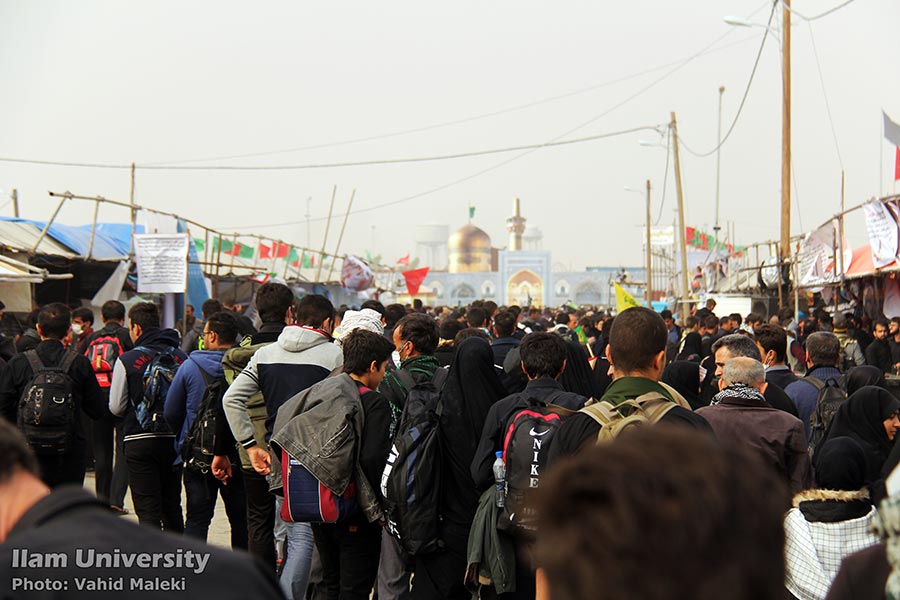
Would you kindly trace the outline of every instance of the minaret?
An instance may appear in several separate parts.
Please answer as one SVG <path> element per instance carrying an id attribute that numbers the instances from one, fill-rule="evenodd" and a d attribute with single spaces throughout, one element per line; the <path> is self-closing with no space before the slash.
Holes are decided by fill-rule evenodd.
<path id="1" fill-rule="evenodd" d="M 507 226 L 507 230 L 510 234 L 508 248 L 511 251 L 518 251 L 522 250 L 522 235 L 525 230 L 525 225 L 526 219 L 521 216 L 520 211 L 520 202 L 519 198 L 515 198 L 514 203 L 514 215 L 506 219 Z"/>

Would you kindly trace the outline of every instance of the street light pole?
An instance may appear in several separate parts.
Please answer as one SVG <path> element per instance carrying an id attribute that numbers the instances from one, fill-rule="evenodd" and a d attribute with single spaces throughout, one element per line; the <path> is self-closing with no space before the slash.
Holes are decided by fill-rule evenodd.
<path id="1" fill-rule="evenodd" d="M 688 277 L 687 247 L 684 206 L 683 190 L 681 176 L 679 146 L 676 117 L 673 110 L 671 117 L 672 138 L 674 142 L 674 164 L 678 204 L 679 230 L 681 265 L 682 298 L 681 303 L 682 327 L 686 321 L 689 313 L 688 301 L 690 293 Z"/>
<path id="2" fill-rule="evenodd" d="M 647 304 L 648 308 L 653 309 L 652 260 L 651 231 L 651 182 L 648 178 L 646 182 L 646 258 L 647 262 L 646 271 L 646 282 Z"/>
<path id="3" fill-rule="evenodd" d="M 783 0 L 783 6 L 782 48 L 783 92 L 782 145 L 781 202 L 781 229 L 779 275 L 779 290 L 781 286 L 781 277 L 782 267 L 789 262 L 791 255 L 790 239 L 791 225 L 790 221 L 791 205 L 791 110 L 791 75 L 790 0 Z"/>
<path id="4" fill-rule="evenodd" d="M 718 126 L 716 156 L 716 185 L 715 208 L 715 216 L 714 231 L 716 259 L 718 264 L 718 250 L 720 226 L 719 221 L 720 195 L 720 164 L 721 144 L 722 108 L 722 101 L 725 87 L 720 85 L 719 90 L 718 119 Z M 718 292 L 718 282 L 719 268 L 717 263 L 714 273 L 714 290 Z"/>

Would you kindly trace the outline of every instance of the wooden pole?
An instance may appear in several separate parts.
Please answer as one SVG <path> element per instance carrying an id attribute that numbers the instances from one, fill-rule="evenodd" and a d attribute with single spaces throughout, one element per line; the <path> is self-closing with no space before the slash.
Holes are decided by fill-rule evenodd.
<path id="1" fill-rule="evenodd" d="M 674 146 L 674 164 L 677 194 L 678 199 L 679 238 L 681 241 L 680 247 L 681 263 L 681 281 L 683 293 L 681 309 L 682 320 L 682 324 L 685 323 L 689 313 L 688 300 L 690 293 L 688 278 L 687 245 L 685 222 L 683 190 L 681 176 L 680 163 L 679 144 L 677 130 L 677 122 L 674 110 L 671 114 L 671 125 L 673 134 Z"/>
<path id="2" fill-rule="evenodd" d="M 13 213 L 15 218 L 20 218 L 19 209 L 17 189 L 14 188 L 11 193 L 11 197 L 13 208 Z"/>
<path id="3" fill-rule="evenodd" d="M 331 264 L 327 281 L 331 280 L 335 260 L 340 254 L 340 249 L 345 229 L 354 200 L 356 190 L 354 189 L 351 194 L 347 211 L 345 214 L 335 252 L 335 258 Z"/>
<path id="4" fill-rule="evenodd" d="M 213 239 L 218 241 L 216 243 L 217 248 L 216 257 L 215 270 L 214 297 L 219 299 L 220 268 L 221 266 L 221 255 L 223 242 L 223 238 L 221 233 Z"/>
<path id="5" fill-rule="evenodd" d="M 646 189 L 647 193 L 646 198 L 646 255 L 647 264 L 646 273 L 646 286 L 648 307 L 652 309 L 653 292 L 652 275 L 652 257 L 651 234 L 651 182 L 648 178 L 646 182 Z"/>
<path id="6" fill-rule="evenodd" d="M 87 259 L 90 260 L 92 256 L 92 251 L 94 243 L 97 224 L 98 213 L 100 204 L 99 199 L 95 204 L 89 244 Z"/>
<path id="7" fill-rule="evenodd" d="M 41 232 L 32 249 L 32 253 L 36 253 L 38 248 L 40 244 L 43 240 L 50 228 L 62 207 L 68 196 L 63 196 L 60 200 L 50 219 L 47 222 L 45 226 Z"/>
<path id="8" fill-rule="evenodd" d="M 131 237 L 132 235 L 130 254 L 134 254 L 134 239 L 133 239 L 136 229 L 136 211 L 134 199 L 135 193 L 135 165 L 132 161 L 130 172 L 130 188 L 129 203 L 132 207 L 130 213 L 131 219 Z"/>
<path id="9" fill-rule="evenodd" d="M 838 245 L 840 253 L 839 261 L 840 269 L 840 275 L 843 276 L 845 271 L 843 241 L 844 235 L 844 221 L 845 201 L 845 173 L 842 169 L 841 188 L 841 212 L 838 221 L 838 237 L 839 235 Z"/>
<path id="10" fill-rule="evenodd" d="M 320 283 L 320 278 L 322 267 L 322 262 L 324 259 L 327 240 L 332 216 L 336 193 L 336 184 L 333 189 L 326 226 L 323 238 L 323 242 L 320 254 L 320 261 L 316 273 L 316 283 Z"/>
<path id="11" fill-rule="evenodd" d="M 791 217 L 791 63 L 790 0 L 783 0 L 783 24 L 782 28 L 783 42 L 782 46 L 783 94 L 782 143 L 781 202 L 781 233 L 779 271 L 779 289 L 781 285 L 781 276 L 783 267 L 791 257 L 790 245 Z M 781 298 L 779 298 L 779 307 L 783 307 Z"/>

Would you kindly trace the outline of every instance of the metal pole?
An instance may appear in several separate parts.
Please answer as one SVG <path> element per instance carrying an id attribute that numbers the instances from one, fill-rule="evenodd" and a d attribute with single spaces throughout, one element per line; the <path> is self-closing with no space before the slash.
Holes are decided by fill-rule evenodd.
<path id="1" fill-rule="evenodd" d="M 329 230 L 332 216 L 336 193 L 336 184 L 333 189 L 326 226 L 323 238 L 323 242 L 320 254 L 320 260 L 316 275 L 316 282 L 320 284 L 320 278 L 322 267 L 322 262 L 324 259 L 327 240 Z"/>
<path id="2" fill-rule="evenodd" d="M 345 214 L 335 252 L 335 260 L 333 260 L 330 266 L 329 273 L 327 280 L 330 282 L 334 266 L 334 263 L 337 257 L 340 256 L 340 249 L 345 229 L 354 200 L 356 191 L 355 188 L 352 192 L 348 206 L 347 212 Z"/>
<path id="3" fill-rule="evenodd" d="M 652 309 L 653 292 L 652 277 L 651 222 L 651 182 L 648 178 L 646 182 L 646 188 L 647 192 L 646 199 L 646 254 L 647 254 L 646 283 L 647 297 L 648 307 Z"/>
<path id="4" fill-rule="evenodd" d="M 136 229 L 136 211 L 134 202 L 135 188 L 135 164 L 131 162 L 130 179 L 130 187 L 129 204 L 132 206 L 131 211 L 131 245 L 130 254 L 134 254 L 134 236 Z"/>
<path id="5" fill-rule="evenodd" d="M 790 23 L 791 19 L 790 6 L 790 0 L 783 0 L 783 23 L 782 30 L 783 42 L 782 46 L 783 92 L 782 146 L 781 201 L 781 235 L 779 269 L 779 289 L 781 286 L 781 273 L 783 265 L 790 259 L 791 202 L 791 52 Z M 780 308 L 783 303 L 779 300 Z"/>
<path id="6" fill-rule="evenodd" d="M 671 114 L 671 125 L 673 134 L 674 146 L 674 164 L 678 202 L 679 231 L 681 260 L 681 279 L 683 294 L 681 311 L 682 317 L 682 323 L 685 323 L 688 316 L 689 311 L 687 302 L 690 294 L 688 279 L 687 245 L 685 223 L 683 190 L 681 177 L 679 147 L 676 116 L 674 110 Z"/>
<path id="7" fill-rule="evenodd" d="M 719 219 L 720 197 L 720 167 L 721 141 L 722 113 L 722 103 L 725 87 L 720 85 L 719 90 L 717 143 L 716 152 L 716 180 L 715 211 L 714 236 L 716 239 L 716 246 L 718 251 L 719 234 L 720 230 Z M 714 290 L 718 291 L 719 269 L 717 260 L 714 276 Z M 718 253 L 715 258 L 718 259 Z"/>

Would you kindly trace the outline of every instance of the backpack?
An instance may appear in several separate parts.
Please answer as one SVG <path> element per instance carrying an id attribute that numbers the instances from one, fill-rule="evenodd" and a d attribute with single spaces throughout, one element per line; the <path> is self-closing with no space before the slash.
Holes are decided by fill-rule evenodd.
<path id="1" fill-rule="evenodd" d="M 227 388 L 227 384 L 223 376 L 214 377 L 198 366 L 206 387 L 197 413 L 182 444 L 181 455 L 185 468 L 200 473 L 206 473 L 210 470 L 214 454 L 217 420 L 222 409 L 222 398 Z"/>
<path id="2" fill-rule="evenodd" d="M 143 393 L 141 399 L 134 404 L 135 414 L 138 424 L 145 433 L 172 433 L 164 417 L 163 412 L 166 397 L 180 362 L 175 354 L 176 349 L 171 347 L 159 352 L 139 345 L 136 349 L 153 356 L 145 368 L 143 375 Z"/>
<path id="3" fill-rule="evenodd" d="M 610 442 L 623 433 L 631 429 L 656 424 L 677 404 L 660 393 L 656 392 L 648 392 L 634 399 L 625 400 L 616 406 L 607 401 L 600 401 L 584 407 L 580 411 L 587 414 L 601 425 L 597 440 L 598 444 Z"/>
<path id="4" fill-rule="evenodd" d="M 443 468 L 443 460 L 440 424 L 442 410 L 440 391 L 447 377 L 447 370 L 439 367 L 430 381 L 416 383 L 408 372 L 400 369 L 394 372 L 405 388 L 409 390 L 395 438 L 389 454 L 381 482 L 381 491 L 385 500 L 386 528 L 399 542 L 402 549 L 411 555 L 421 555 L 443 547 L 440 532 L 442 518 L 440 504 Z"/>
<path id="5" fill-rule="evenodd" d="M 810 416 L 811 433 L 809 447 L 811 457 L 817 448 L 824 440 L 834 416 L 841 404 L 848 399 L 839 382 L 832 377 L 824 381 L 815 377 L 808 376 L 802 379 L 814 386 L 818 392 L 815 409 Z"/>
<path id="6" fill-rule="evenodd" d="M 249 363 L 252 357 L 258 349 L 270 344 L 268 342 L 259 344 L 236 347 L 227 350 L 222 360 L 226 381 L 230 385 Z M 258 392 L 250 397 L 247 402 L 246 409 L 254 429 L 254 438 L 260 448 L 268 450 L 268 445 L 265 440 L 266 430 L 267 407 L 262 393 Z M 237 444 L 242 468 L 246 470 L 254 470 L 244 446 Z"/>
<path id="7" fill-rule="evenodd" d="M 66 352 L 59 366 L 48 367 L 44 365 L 35 350 L 29 350 L 24 352 L 33 372 L 32 379 L 26 387 L 18 405 L 17 424 L 35 453 L 40 456 L 61 456 L 69 451 L 74 440 L 76 419 L 73 394 L 74 384 L 69 372 L 77 356 L 75 352 Z"/>
<path id="8" fill-rule="evenodd" d="M 533 510 L 526 508 L 525 499 L 528 492 L 539 487 L 541 477 L 547 465 L 550 448 L 556 433 L 566 418 L 575 412 L 550 403 L 552 396 L 546 402 L 532 398 L 526 400 L 527 407 L 515 412 L 507 422 L 502 447 L 503 453 L 502 457 L 506 467 L 505 490 L 505 506 L 498 520 L 498 528 L 502 530 L 511 530 L 518 528 L 527 532 L 535 530 Z"/>
<path id="9" fill-rule="evenodd" d="M 111 378 L 114 364 L 120 355 L 124 353 L 124 349 L 118 336 L 114 335 L 104 335 L 91 340 L 84 354 L 90 361 L 98 383 L 101 388 L 109 388 L 111 384 Z"/>

